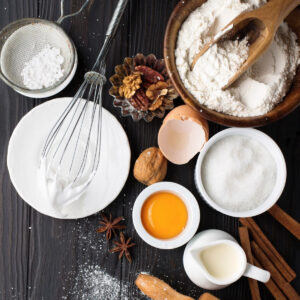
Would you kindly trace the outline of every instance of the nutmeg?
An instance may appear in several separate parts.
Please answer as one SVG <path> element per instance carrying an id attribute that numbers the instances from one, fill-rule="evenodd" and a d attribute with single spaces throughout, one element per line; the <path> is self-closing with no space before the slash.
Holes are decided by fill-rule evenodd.
<path id="1" fill-rule="evenodd" d="M 150 185 L 157 182 L 161 181 L 165 178 L 167 171 L 167 159 L 163 155 L 159 148 L 154 147 L 150 147 L 142 152 L 138 158 L 135 163 L 133 172 L 136 179 L 140 182 L 146 185 Z"/>

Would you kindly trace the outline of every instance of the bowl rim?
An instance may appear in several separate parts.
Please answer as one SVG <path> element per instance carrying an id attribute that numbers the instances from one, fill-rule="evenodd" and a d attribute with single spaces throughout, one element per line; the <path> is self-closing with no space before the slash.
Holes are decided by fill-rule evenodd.
<path id="1" fill-rule="evenodd" d="M 135 201 L 132 214 L 133 222 L 135 228 L 139 236 L 147 243 L 152 246 L 156 248 L 163 249 L 172 249 L 177 248 L 187 243 L 195 234 L 199 226 L 200 220 L 200 210 L 199 205 L 195 197 L 188 189 L 181 185 L 173 182 L 164 181 L 153 184 L 145 188 L 138 196 Z M 144 204 L 148 197 L 160 191 L 167 191 L 174 194 L 179 196 L 186 206 L 188 213 L 188 219 L 187 224 L 183 231 L 177 236 L 173 238 L 169 239 L 159 239 L 154 237 L 147 232 L 142 223 L 141 216 L 141 210 Z"/>
<path id="2" fill-rule="evenodd" d="M 297 108 L 300 104 L 300 67 L 299 65 L 292 83 L 283 100 L 279 103 L 270 111 L 266 114 L 252 117 L 238 117 L 215 111 L 199 103 L 184 86 L 181 80 L 176 67 L 174 50 L 176 45 L 177 36 L 182 24 L 190 13 L 206 1 L 207 0 L 186 0 L 184 1 L 180 1 L 175 7 L 168 21 L 164 38 L 164 57 L 167 70 L 168 71 L 170 80 L 184 102 L 198 110 L 205 119 L 222 125 L 234 127 L 257 127 L 267 125 L 284 117 Z M 299 18 L 300 15 L 300 9 L 295 9 L 290 16 L 296 13 Z M 300 27 L 297 33 L 298 40 L 300 40 Z M 285 101 L 287 97 L 290 101 Z M 176 38 L 173 37 L 175 33 Z M 289 93 L 293 90 L 292 94 Z"/>
<path id="3" fill-rule="evenodd" d="M 273 206 L 279 199 L 284 189 L 287 175 L 286 163 L 282 152 L 274 140 L 266 134 L 256 129 L 248 128 L 229 128 L 216 133 L 204 146 L 199 154 L 195 168 L 195 183 L 198 191 L 204 200 L 214 209 L 226 215 L 234 217 L 243 217 L 243 218 L 256 216 L 262 214 Z M 264 202 L 256 208 L 246 211 L 232 211 L 224 208 L 213 201 L 206 191 L 201 178 L 201 171 L 203 159 L 208 151 L 215 143 L 224 138 L 232 135 L 241 135 L 253 138 L 260 142 L 272 155 L 276 163 L 277 171 L 276 181 L 273 190 Z"/>

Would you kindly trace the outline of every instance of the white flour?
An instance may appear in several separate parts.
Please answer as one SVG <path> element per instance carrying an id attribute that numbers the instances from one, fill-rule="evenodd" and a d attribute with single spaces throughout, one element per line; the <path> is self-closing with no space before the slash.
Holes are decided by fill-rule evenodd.
<path id="1" fill-rule="evenodd" d="M 194 72 L 198 76 L 197 80 L 201 81 L 205 86 L 216 86 L 220 88 L 227 84 L 228 80 L 235 74 L 238 69 L 247 58 L 249 49 L 247 43 L 249 42 L 245 39 L 240 42 L 236 41 L 227 40 L 219 44 L 214 44 L 204 55 L 200 57 L 195 67 Z"/>
<path id="2" fill-rule="evenodd" d="M 175 52 L 177 69 L 184 85 L 199 102 L 214 110 L 239 117 L 254 116 L 265 114 L 281 101 L 289 88 L 297 68 L 299 56 L 299 50 L 295 35 L 285 23 L 281 25 L 270 48 L 229 90 L 221 91 L 222 87 L 248 56 L 248 48 L 245 41 L 239 42 L 226 41 L 213 46 L 204 56 L 200 58 L 192 71 L 189 70 L 194 57 L 211 37 L 218 33 L 224 26 L 243 11 L 250 10 L 263 4 L 265 0 L 209 0 L 192 12 L 183 24 L 178 34 L 177 47 Z"/>
<path id="3" fill-rule="evenodd" d="M 31 60 L 25 63 L 24 67 L 21 73 L 24 85 L 29 89 L 38 89 L 47 88 L 54 85 L 58 81 L 63 77 L 63 72 L 62 65 L 64 61 L 64 57 L 60 53 L 60 49 L 50 46 L 48 43 L 40 52 L 33 56 Z"/>

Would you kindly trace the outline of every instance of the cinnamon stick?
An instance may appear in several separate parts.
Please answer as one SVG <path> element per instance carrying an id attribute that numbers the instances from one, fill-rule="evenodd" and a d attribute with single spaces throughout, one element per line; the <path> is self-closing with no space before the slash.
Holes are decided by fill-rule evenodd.
<path id="1" fill-rule="evenodd" d="M 253 238 L 259 246 L 265 253 L 281 273 L 288 282 L 290 282 L 296 277 L 296 273 L 295 272 L 287 263 L 284 259 L 278 252 L 272 244 L 252 218 L 240 218 L 239 220 L 241 224 L 247 227 L 251 234 Z"/>
<path id="2" fill-rule="evenodd" d="M 287 298 L 285 296 L 278 287 L 272 279 L 271 277 L 268 282 L 264 283 L 267 288 L 276 300 L 286 300 Z M 262 268 L 262 266 L 254 256 L 253 258 L 255 267 L 256 266 Z"/>
<path id="3" fill-rule="evenodd" d="M 258 245 L 255 241 L 251 241 L 251 246 L 253 253 L 259 262 L 262 264 L 263 268 L 267 269 L 271 274 L 271 278 L 276 282 L 278 286 L 284 293 L 287 297 L 289 299 L 295 300 L 296 299 L 300 299 L 300 297 L 296 291 L 283 277 L 273 264 Z"/>
<path id="4" fill-rule="evenodd" d="M 246 254 L 247 260 L 249 263 L 253 264 L 253 257 L 252 255 L 250 242 L 249 235 L 247 227 L 239 227 L 239 232 L 240 240 L 242 247 L 244 250 Z M 248 281 L 252 299 L 255 300 L 259 300 L 261 299 L 259 289 L 258 283 L 256 280 L 249 278 L 248 277 Z"/>
<path id="5" fill-rule="evenodd" d="M 292 234 L 299 240 L 300 240 L 300 223 L 298 222 L 289 215 L 277 205 L 276 204 L 267 211 L 281 224 Z"/>

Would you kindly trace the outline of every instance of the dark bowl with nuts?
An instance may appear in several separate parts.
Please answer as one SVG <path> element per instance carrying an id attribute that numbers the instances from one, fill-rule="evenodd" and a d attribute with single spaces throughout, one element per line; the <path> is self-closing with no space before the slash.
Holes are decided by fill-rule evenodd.
<path id="1" fill-rule="evenodd" d="M 147 122 L 151 122 L 154 117 L 163 118 L 166 110 L 170 110 L 174 108 L 173 100 L 179 96 L 169 79 L 165 64 L 163 59 L 157 59 L 155 55 L 151 54 L 147 56 L 138 53 L 134 58 L 127 57 L 125 58 L 123 64 L 115 66 L 115 74 L 109 79 L 112 85 L 108 93 L 114 98 L 113 105 L 120 108 L 122 116 L 131 116 L 134 121 L 138 121 L 143 119 Z"/>

